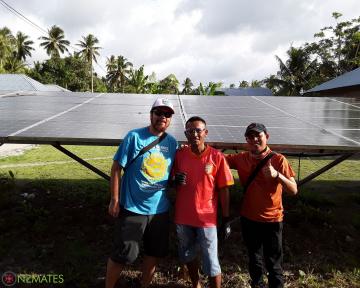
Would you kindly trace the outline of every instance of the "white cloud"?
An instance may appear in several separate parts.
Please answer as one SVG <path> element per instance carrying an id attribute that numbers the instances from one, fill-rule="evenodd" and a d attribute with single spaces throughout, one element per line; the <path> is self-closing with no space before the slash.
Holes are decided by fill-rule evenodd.
<path id="1" fill-rule="evenodd" d="M 356 9 L 358 0 L 339 0 L 306 0 L 300 1 L 278 0 L 267 1 L 259 0 L 150 0 L 146 1 L 136 0 L 128 1 L 110 0 L 106 1 L 64 0 L 54 0 L 50 1 L 34 0 L 30 1 L 6 0 L 8 4 L 45 29 L 55 24 L 61 27 L 73 46 L 84 36 L 92 32 L 99 40 L 101 48 L 100 66 L 105 67 L 106 57 L 113 55 L 123 55 L 137 67 L 144 64 L 146 73 L 155 72 L 160 79 L 171 73 L 175 74 L 181 82 L 189 76 L 197 86 L 200 81 L 206 83 L 210 81 L 237 84 L 242 80 L 262 79 L 278 70 L 275 55 L 286 58 L 286 51 L 291 44 L 298 45 L 313 40 L 313 35 L 321 28 L 335 23 L 331 16 L 331 12 L 338 11 L 344 14 L 340 21 L 358 17 Z M 48 58 L 36 39 L 43 33 L 16 17 L 0 5 L 1 26 L 8 26 L 15 34 L 19 29 L 30 36 L 36 43 L 32 61 Z M 97 69 L 100 74 L 104 74 L 101 69 Z"/>

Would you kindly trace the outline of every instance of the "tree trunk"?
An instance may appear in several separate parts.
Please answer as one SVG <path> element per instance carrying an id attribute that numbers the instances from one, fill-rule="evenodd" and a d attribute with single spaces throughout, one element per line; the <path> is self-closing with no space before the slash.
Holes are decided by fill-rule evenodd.
<path id="1" fill-rule="evenodd" d="M 91 56 L 91 91 L 93 94 L 93 60 Z"/>

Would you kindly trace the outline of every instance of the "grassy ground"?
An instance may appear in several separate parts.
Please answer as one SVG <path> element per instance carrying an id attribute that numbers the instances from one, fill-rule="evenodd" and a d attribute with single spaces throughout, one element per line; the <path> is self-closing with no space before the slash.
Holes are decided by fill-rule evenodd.
<path id="1" fill-rule="evenodd" d="M 23 155 L 0 159 L 0 272 L 13 271 L 17 273 L 60 274 L 64 275 L 64 283 L 53 287 L 103 287 L 106 260 L 111 248 L 113 220 L 106 213 L 109 195 L 107 182 L 48 145 L 27 152 Z M 286 287 L 360 287 L 360 180 L 360 160 L 347 160 L 301 188 L 299 196 L 292 198 L 285 197 L 284 204 L 286 209 L 284 235 L 284 265 L 286 277 Z M 234 223 L 232 236 L 227 242 L 221 245 L 221 261 L 224 274 L 223 287 L 248 287 L 247 258 L 238 223 Z M 179 279 L 182 273 L 176 255 L 175 243 L 171 248 L 170 254 L 160 266 L 154 280 L 153 287 L 190 287 L 189 282 Z M 115 147 L 83 147 L 69 146 L 67 148 L 83 158 L 98 158 L 88 161 L 105 172 L 109 171 Z M 300 173 L 303 177 L 329 162 L 329 159 L 302 159 Z M 137 275 L 140 261 L 124 272 L 124 276 L 131 282 Z M 241 198 L 236 186 L 232 191 L 233 209 L 235 214 L 237 201 Z M 291 159 L 293 166 L 297 172 L 297 159 Z M 25 283 L 23 287 L 36 287 Z M 172 233 L 172 244 L 176 242 Z"/>

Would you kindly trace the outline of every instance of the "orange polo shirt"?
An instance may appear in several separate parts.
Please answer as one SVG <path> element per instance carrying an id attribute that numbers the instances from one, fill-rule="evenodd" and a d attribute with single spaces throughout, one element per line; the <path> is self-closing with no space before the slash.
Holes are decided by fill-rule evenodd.
<path id="1" fill-rule="evenodd" d="M 244 196 L 240 210 L 240 215 L 254 221 L 265 222 L 281 222 L 283 219 L 283 211 L 282 196 L 283 186 L 275 179 L 270 179 L 266 178 L 261 169 L 255 178 L 249 186 Z M 244 186 L 248 178 L 257 165 L 261 160 L 256 159 L 248 152 L 242 152 L 237 154 L 227 155 L 226 158 L 231 169 L 236 169 L 242 184 Z M 271 163 L 274 168 L 286 177 L 289 178 L 296 176 L 294 172 L 287 160 L 282 154 L 276 154 L 271 159 Z"/>
<path id="2" fill-rule="evenodd" d="M 218 197 L 217 188 L 223 188 L 234 184 L 233 177 L 223 154 L 208 145 L 201 155 L 197 155 L 192 152 L 190 147 L 180 149 L 176 153 L 172 174 L 173 176 L 177 172 L 184 172 L 187 174 L 186 181 L 186 185 L 178 185 L 176 188 L 175 223 L 180 224 L 189 225 L 197 227 L 212 227 L 217 225 L 217 209 Z"/>

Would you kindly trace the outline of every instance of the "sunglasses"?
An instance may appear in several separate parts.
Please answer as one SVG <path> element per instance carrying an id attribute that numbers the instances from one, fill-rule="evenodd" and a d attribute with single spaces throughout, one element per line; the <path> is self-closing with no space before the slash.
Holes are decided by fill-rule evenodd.
<path id="1" fill-rule="evenodd" d="M 159 110 L 155 110 L 151 111 L 157 116 L 160 117 L 164 116 L 166 118 L 171 118 L 173 113 L 171 112 L 167 112 Z"/>
<path id="2" fill-rule="evenodd" d="M 190 135 L 194 133 L 199 134 L 207 129 L 203 128 L 205 129 L 197 128 L 189 128 L 185 130 L 185 133 Z"/>

